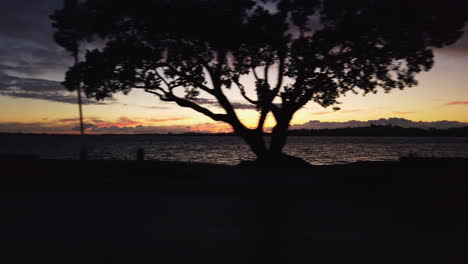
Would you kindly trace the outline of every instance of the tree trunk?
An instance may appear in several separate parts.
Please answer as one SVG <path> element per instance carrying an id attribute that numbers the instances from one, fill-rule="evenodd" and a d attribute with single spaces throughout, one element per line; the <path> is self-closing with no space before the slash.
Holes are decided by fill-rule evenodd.
<path id="1" fill-rule="evenodd" d="M 259 158 L 267 156 L 268 151 L 263 137 L 263 133 L 257 131 L 255 130 L 244 129 L 236 131 L 236 132 L 244 141 L 250 148 L 255 155 Z"/>
<path id="2" fill-rule="evenodd" d="M 267 148 L 262 131 L 238 128 L 234 127 L 236 132 L 244 141 L 250 148 L 257 158 L 257 160 L 280 160 L 283 156 L 282 150 L 286 144 L 287 134 L 289 126 L 290 121 L 293 116 L 288 114 L 283 116 L 277 120 L 277 125 L 273 129 L 271 136 L 270 148 Z"/>
<path id="3" fill-rule="evenodd" d="M 272 158 L 277 158 L 281 157 L 283 148 L 286 145 L 287 135 L 288 130 L 290 121 L 292 118 L 292 116 L 288 115 L 285 116 L 277 119 L 277 124 L 273 129 L 271 137 L 271 141 L 270 145 L 269 154 Z"/>

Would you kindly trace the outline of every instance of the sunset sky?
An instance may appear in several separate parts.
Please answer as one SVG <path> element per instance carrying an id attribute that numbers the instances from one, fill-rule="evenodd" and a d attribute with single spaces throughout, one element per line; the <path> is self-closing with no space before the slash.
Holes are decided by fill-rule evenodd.
<path id="1" fill-rule="evenodd" d="M 77 133 L 77 117 L 76 94 L 66 92 L 58 82 L 63 80 L 65 72 L 72 62 L 68 54 L 53 42 L 52 33 L 48 16 L 53 10 L 61 7 L 62 0 L 17 0 L 3 2 L 0 15 L 0 132 L 71 133 Z M 324 122 L 344 122 L 350 120 L 358 120 L 363 121 L 394 117 L 427 122 L 445 120 L 463 122 L 468 122 L 468 37 L 464 36 L 455 45 L 435 51 L 435 65 L 431 71 L 418 75 L 419 85 L 405 90 L 394 90 L 387 94 L 382 92 L 365 96 L 349 94 L 341 98 L 341 110 L 336 112 L 330 109 L 324 109 L 312 102 L 294 116 L 292 124 L 303 124 L 313 120 Z M 128 95 L 116 95 L 114 99 L 98 103 L 91 100 L 84 106 L 85 121 L 91 133 L 137 133 L 222 132 L 231 131 L 227 125 L 214 122 L 209 118 L 190 109 L 181 108 L 171 103 L 160 102 L 155 96 L 134 90 Z M 232 90 L 226 92 L 235 104 L 242 119 L 247 125 L 257 123 L 258 113 L 246 104 L 237 90 Z M 223 111 L 210 100 L 200 99 L 206 106 L 218 112 Z M 253 78 L 245 78 L 246 87 L 253 86 Z M 271 126 L 274 122 L 270 119 L 267 125 Z"/>

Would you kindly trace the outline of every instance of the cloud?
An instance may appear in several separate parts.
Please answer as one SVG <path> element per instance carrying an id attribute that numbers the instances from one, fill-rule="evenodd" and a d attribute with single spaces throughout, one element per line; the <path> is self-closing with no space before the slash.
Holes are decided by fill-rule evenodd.
<path id="1" fill-rule="evenodd" d="M 192 132 L 203 133 L 217 133 L 232 132 L 232 128 L 228 124 L 221 122 L 209 123 L 205 123 L 197 124 L 189 126 L 183 125 L 176 125 L 150 126 L 141 124 L 141 123 L 135 126 L 130 125 L 122 126 L 122 122 L 106 122 L 106 123 L 97 125 L 87 130 L 89 133 L 104 134 L 151 134 L 184 133 Z"/>
<path id="2" fill-rule="evenodd" d="M 63 123 L 77 123 L 80 121 L 79 118 L 64 118 L 62 119 L 56 119 L 52 122 Z M 104 123 L 108 122 L 94 117 L 88 117 L 84 119 L 84 121 L 89 123 L 96 124 Z M 44 119 L 47 120 L 49 119 Z"/>
<path id="3" fill-rule="evenodd" d="M 142 105 L 128 104 L 121 104 L 119 105 L 126 106 L 137 107 L 141 108 L 150 109 L 167 109 L 170 107 L 166 106 L 146 106 Z"/>
<path id="4" fill-rule="evenodd" d="M 340 110 L 336 112 L 339 113 L 344 113 L 342 114 L 351 113 L 361 112 L 364 110 L 360 109 L 356 109 L 352 110 Z"/>
<path id="5" fill-rule="evenodd" d="M 0 123 L 0 132 L 15 133 L 19 132 L 26 133 L 71 133 L 80 131 L 79 118 L 63 118 L 61 119 L 42 119 L 42 122 L 33 122 L 29 123 L 13 122 Z M 122 128 L 127 127 L 129 131 L 136 126 L 141 125 L 141 122 L 133 120 L 127 117 L 122 117 L 114 121 L 106 121 L 93 117 L 83 119 L 86 132 L 99 132 L 100 130 L 104 130 L 108 127 Z"/>
<path id="6" fill-rule="evenodd" d="M 102 134 L 157 134 L 178 133 L 182 133 L 190 131 L 186 126 L 151 126 L 137 125 L 139 126 L 132 127 L 128 126 L 124 127 L 119 127 L 115 126 L 105 127 L 94 128 L 88 131 L 89 133 Z"/>
<path id="7" fill-rule="evenodd" d="M 141 122 L 133 120 L 127 117 L 122 117 L 118 120 L 117 125 L 119 126 L 123 126 L 140 125 L 141 123 Z"/>
<path id="8" fill-rule="evenodd" d="M 94 118 L 90 120 L 92 121 L 92 122 L 96 124 L 106 123 L 104 122 L 106 121 L 99 119 Z"/>
<path id="9" fill-rule="evenodd" d="M 55 121 L 63 123 L 75 122 L 79 122 L 79 119 L 77 118 L 67 118 L 65 119 L 58 119 Z"/>
<path id="10" fill-rule="evenodd" d="M 346 114 L 360 112 L 364 110 L 358 109 L 353 109 L 351 110 L 342 110 L 332 111 L 328 111 L 314 112 L 309 114 L 311 115 L 315 115 L 317 116 L 330 114 L 334 113 L 341 114 Z M 314 108 L 309 108 L 312 109 L 316 109 Z"/>
<path id="11" fill-rule="evenodd" d="M 204 123 L 195 125 L 190 127 L 191 132 L 208 133 L 229 133 L 233 131 L 231 126 L 229 124 L 221 122 L 216 122 L 214 123 Z"/>
<path id="12" fill-rule="evenodd" d="M 85 121 L 88 123 L 96 125 L 96 129 L 100 128 L 109 127 L 130 127 L 135 126 L 142 125 L 142 122 L 131 119 L 127 117 L 121 117 L 115 121 L 106 121 L 94 118 L 88 119 Z"/>
<path id="13" fill-rule="evenodd" d="M 333 113 L 333 111 L 328 111 L 326 112 L 319 112 L 311 113 L 311 115 L 325 115 Z"/>
<path id="14" fill-rule="evenodd" d="M 0 11 L 0 71 L 6 71 L 18 74 L 25 74 L 31 76 L 35 76 L 52 72 L 64 72 L 71 63 L 71 57 L 64 50 L 54 43 L 52 36 L 53 32 L 51 25 L 51 21 L 48 17 L 55 9 L 60 8 L 63 4 L 62 0 L 17 0 L 13 1 L 3 1 Z"/>
<path id="15" fill-rule="evenodd" d="M 296 130 L 303 129 L 332 129 L 336 128 L 359 127 L 366 127 L 372 125 L 390 125 L 405 127 L 409 128 L 412 127 L 429 129 L 430 128 L 445 129 L 459 127 L 468 127 L 468 123 L 459 122 L 455 121 L 436 121 L 432 122 L 412 121 L 407 119 L 394 117 L 389 119 L 382 118 L 377 120 L 359 121 L 354 120 L 343 122 L 322 122 L 318 120 L 313 120 L 303 124 L 292 125 L 291 128 Z"/>
<path id="16" fill-rule="evenodd" d="M 256 110 L 256 106 L 252 104 L 249 104 L 237 102 L 232 102 L 231 104 L 235 109 L 244 110 Z"/>
<path id="17" fill-rule="evenodd" d="M 444 106 L 462 105 L 468 105 L 468 101 L 454 101 L 452 102 L 448 103 Z"/>
<path id="18" fill-rule="evenodd" d="M 175 121 L 179 121 L 193 119 L 190 117 L 180 117 L 178 118 L 172 118 L 156 119 L 150 119 L 147 121 L 154 123 L 159 123 Z"/>
<path id="19" fill-rule="evenodd" d="M 53 11 L 63 6 L 63 0 L 16 0 L 14 1 L 3 1 L 0 10 L 0 95 L 10 97 L 36 99 L 73 104 L 77 103 L 76 93 L 69 92 L 58 82 L 50 79 L 62 80 L 65 72 L 72 63 L 72 58 L 66 51 L 55 43 L 53 39 L 53 31 L 49 17 Z M 83 97 L 83 104 L 108 104 L 100 103 Z"/>
<path id="20" fill-rule="evenodd" d="M 59 8 L 63 5 L 63 0 L 16 0 L 14 1 L 6 1 L 2 4 L 2 8 L 0 20 L 0 32 L 5 35 L 20 39 L 36 39 L 40 41 L 45 41 L 50 36 L 43 36 L 44 32 L 42 32 L 50 27 L 50 21 L 47 15 L 49 15 L 54 9 Z"/>
<path id="21" fill-rule="evenodd" d="M 87 131 L 93 131 L 91 130 L 95 129 L 99 127 L 93 124 L 83 124 L 84 130 Z M 72 131 L 81 131 L 81 130 L 80 126 L 77 126 L 72 128 Z"/>
<path id="22" fill-rule="evenodd" d="M 37 99 L 70 104 L 77 104 L 77 96 L 75 92 L 69 92 L 58 82 L 44 79 L 24 78 L 12 76 L 0 73 L 0 95 L 17 98 Z M 108 102 L 99 102 L 87 98 L 83 98 L 83 104 L 88 105 L 92 104 L 97 105 L 95 104 L 101 105 L 115 102 L 115 99 L 108 100 Z"/>
<path id="23" fill-rule="evenodd" d="M 93 117 L 84 119 L 84 126 L 87 133 L 92 134 L 149 134 L 186 133 L 190 132 L 209 133 L 232 132 L 231 126 L 222 122 L 210 123 L 204 123 L 187 126 L 188 125 L 146 125 L 139 121 L 131 119 L 127 117 L 122 117 L 114 121 L 106 121 Z M 75 134 L 80 131 L 79 119 L 75 118 L 61 118 L 63 119 L 45 120 L 38 122 L 25 123 L 17 122 L 12 122 L 0 123 L 0 133 L 48 133 Z M 156 119 L 154 121 L 165 122 L 163 119 Z M 173 118 L 179 120 L 184 120 L 188 118 Z M 169 121 L 173 119 L 165 119 L 164 120 Z"/>

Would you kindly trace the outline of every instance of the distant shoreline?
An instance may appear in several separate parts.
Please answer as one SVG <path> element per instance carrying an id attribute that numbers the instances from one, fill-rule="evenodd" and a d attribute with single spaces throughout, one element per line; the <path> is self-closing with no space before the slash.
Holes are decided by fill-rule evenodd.
<path id="1" fill-rule="evenodd" d="M 291 136 L 325 136 L 342 137 L 346 136 L 359 137 L 468 137 L 468 127 L 441 129 L 437 129 L 433 128 L 429 129 L 415 128 L 407 128 L 396 126 L 371 126 L 366 127 L 323 129 L 316 129 L 290 130 L 288 134 Z M 141 134 L 88 134 L 85 136 L 170 136 L 238 136 L 234 133 L 202 133 L 190 132 L 188 133 L 170 133 L 162 134 L 158 133 L 148 134 L 149 133 Z M 76 134 L 54 133 L 0 133 L 0 136 L 68 136 L 75 137 L 80 135 Z M 268 136 L 269 132 L 264 134 Z"/>

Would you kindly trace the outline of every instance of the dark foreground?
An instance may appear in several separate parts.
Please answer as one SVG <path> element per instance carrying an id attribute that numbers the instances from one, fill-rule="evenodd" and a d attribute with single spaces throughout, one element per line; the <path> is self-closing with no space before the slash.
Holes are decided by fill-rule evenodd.
<path id="1" fill-rule="evenodd" d="M 349 165 L 294 168 L 233 167 L 197 164 L 152 162 L 94 161 L 82 163 L 77 161 L 3 160 L 0 181 L 0 238 L 3 245 L 0 249 L 2 259 L 12 259 L 5 263 L 157 263 L 426 263 L 468 263 L 468 159 L 450 160 L 414 160 L 401 162 L 359 163 Z"/>

